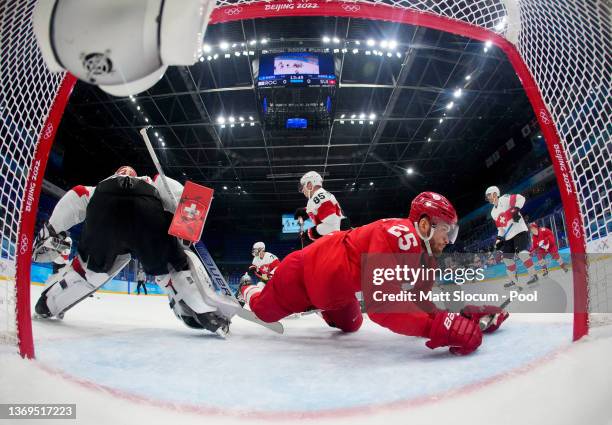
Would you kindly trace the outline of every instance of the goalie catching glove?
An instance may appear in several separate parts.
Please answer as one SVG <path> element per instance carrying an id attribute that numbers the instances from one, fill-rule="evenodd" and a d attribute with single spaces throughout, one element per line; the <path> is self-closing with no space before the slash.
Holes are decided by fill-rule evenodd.
<path id="1" fill-rule="evenodd" d="M 65 249 L 70 249 L 71 245 L 67 239 L 67 232 L 61 232 L 57 233 L 49 223 L 44 223 L 43 226 L 38 233 L 33 244 L 33 248 L 32 261 L 43 263 L 51 262 L 57 258 Z"/>

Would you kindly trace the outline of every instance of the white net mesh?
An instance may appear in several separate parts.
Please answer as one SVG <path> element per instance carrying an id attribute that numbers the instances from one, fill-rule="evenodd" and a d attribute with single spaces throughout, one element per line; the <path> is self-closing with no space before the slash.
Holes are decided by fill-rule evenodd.
<path id="1" fill-rule="evenodd" d="M 0 4 L 0 158 L 1 162 L 0 175 L 0 227 L 1 231 L 0 272 L 0 339 L 17 343 L 15 303 L 15 270 L 16 250 L 21 209 L 24 198 L 26 181 L 40 133 L 51 107 L 63 75 L 52 75 L 47 71 L 37 47 L 32 30 L 31 15 L 35 1 L 16 0 L 12 1 L 2 0 Z"/>
<path id="2" fill-rule="evenodd" d="M 571 165 L 584 219 L 587 243 L 606 237 L 612 229 L 612 213 L 609 202 L 612 192 L 610 131 L 612 127 L 610 116 L 611 106 L 610 85 L 612 79 L 610 3 L 596 0 L 577 0 L 565 2 L 554 0 L 394 0 L 378 1 L 374 0 L 361 3 L 384 4 L 403 9 L 411 9 L 456 19 L 506 35 L 513 41 L 535 80 L 552 116 Z M 15 301 L 14 266 L 19 217 L 26 179 L 39 135 L 63 76 L 49 74 L 44 67 L 33 36 L 30 19 L 35 0 L 3 0 L 0 4 L 0 131 L 2 167 L 0 173 L 2 243 L 0 269 L 0 335 L 15 339 Z M 612 311 L 612 292 L 609 269 L 602 272 L 599 261 L 597 269 L 591 272 L 589 287 L 598 289 L 590 292 L 592 306 Z M 251 0 L 219 0 L 218 6 L 240 6 L 255 2 Z M 349 5 L 361 2 L 345 2 Z"/>

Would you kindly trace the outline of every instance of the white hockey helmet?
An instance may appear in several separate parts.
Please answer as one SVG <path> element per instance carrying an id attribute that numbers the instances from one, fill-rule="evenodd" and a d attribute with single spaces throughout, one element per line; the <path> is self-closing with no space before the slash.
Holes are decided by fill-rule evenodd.
<path id="1" fill-rule="evenodd" d="M 253 245 L 252 250 L 252 255 L 254 256 L 258 255 L 261 251 L 265 251 L 265 244 L 262 242 L 257 242 Z"/>
<path id="2" fill-rule="evenodd" d="M 310 171 L 305 174 L 304 174 L 300 180 L 299 187 L 299 191 L 302 192 L 304 187 L 309 183 L 312 183 L 312 186 L 322 186 L 323 180 L 322 176 L 318 173 L 315 171 Z"/>
<path id="3" fill-rule="evenodd" d="M 203 36 L 215 4 L 215 0 L 177 0 L 173 1 L 153 0 L 37 0 L 33 20 L 34 32 L 44 60 L 49 70 L 53 72 L 68 71 L 81 80 L 98 86 L 107 93 L 117 96 L 125 96 L 138 93 L 150 88 L 161 78 L 169 65 L 193 65 L 202 53 Z"/>
<path id="4" fill-rule="evenodd" d="M 487 188 L 485 192 L 485 197 L 488 201 L 489 196 L 493 194 L 496 194 L 499 198 L 500 194 L 500 191 L 498 187 L 496 186 L 491 186 Z"/>

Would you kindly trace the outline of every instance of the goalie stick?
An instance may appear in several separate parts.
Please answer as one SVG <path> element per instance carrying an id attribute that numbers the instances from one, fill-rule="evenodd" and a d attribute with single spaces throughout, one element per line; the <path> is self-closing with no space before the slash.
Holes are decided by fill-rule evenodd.
<path id="1" fill-rule="evenodd" d="M 236 303 L 235 314 L 244 319 L 261 325 L 275 332 L 283 334 L 284 330 L 283 326 L 278 322 L 268 323 L 261 320 L 252 312 L 241 307 L 233 296 L 231 290 L 213 260 L 208 251 L 202 242 L 197 242 L 191 249 L 195 252 L 207 271 L 214 285 L 217 285 L 222 290 L 226 297 Z M 147 131 L 152 126 L 148 126 L 141 129 L 140 133 L 144 141 L 150 156 L 162 181 L 163 186 L 166 191 L 172 200 L 174 208 L 178 205 L 178 201 L 171 190 L 158 158 L 155 152 L 148 136 Z"/>

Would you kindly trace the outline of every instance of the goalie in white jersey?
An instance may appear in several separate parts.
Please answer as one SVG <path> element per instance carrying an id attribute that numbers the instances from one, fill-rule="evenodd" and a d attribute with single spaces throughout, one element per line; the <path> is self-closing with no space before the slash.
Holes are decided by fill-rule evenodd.
<path id="1" fill-rule="evenodd" d="M 64 313 L 113 278 L 130 260 L 132 255 L 137 256 L 147 274 L 161 276 L 160 287 L 166 287 L 171 308 L 177 317 L 190 327 L 225 334 L 229 329 L 229 324 L 235 308 L 234 303 L 223 299 L 213 289 L 210 279 L 196 255 L 181 244 L 178 239 L 167 233 L 175 209 L 171 194 L 162 189 L 160 178 L 138 177 L 134 169 L 124 165 L 96 186 L 76 186 L 65 194 L 57 204 L 49 220 L 40 231 L 35 242 L 33 261 L 53 261 L 65 246 L 65 231 L 79 223 L 84 223 L 78 247 L 78 255 L 43 292 L 34 309 L 39 317 L 63 317 Z M 183 186 L 177 181 L 167 179 L 172 192 L 177 199 L 182 194 Z"/>
<path id="2" fill-rule="evenodd" d="M 340 206 L 334 195 L 329 192 L 322 187 L 323 179 L 321 175 L 314 171 L 310 171 L 301 178 L 299 186 L 299 190 L 308 200 L 306 208 L 300 208 L 295 212 L 294 219 L 306 221 L 309 217 L 315 225 L 307 231 L 308 238 L 313 241 L 332 232 L 340 230 L 347 230 L 350 226 L 348 220 L 344 215 Z"/>
<path id="3" fill-rule="evenodd" d="M 495 244 L 495 250 L 499 250 L 503 252 L 503 260 L 506 266 L 506 270 L 510 281 L 504 285 L 507 289 L 513 287 L 518 284 L 516 276 L 517 265 L 514 259 L 517 254 L 524 265 L 528 272 L 529 278 L 526 284 L 533 284 L 538 280 L 534 264 L 529 251 L 529 234 L 527 226 L 520 212 L 525 203 L 525 197 L 519 194 L 506 194 L 501 197 L 499 188 L 495 186 L 491 186 L 486 190 L 485 194 L 487 201 L 493 205 L 491 216 L 497 228 L 497 234 Z M 523 289 L 519 286 L 519 290 Z"/>

